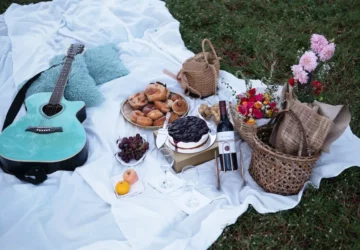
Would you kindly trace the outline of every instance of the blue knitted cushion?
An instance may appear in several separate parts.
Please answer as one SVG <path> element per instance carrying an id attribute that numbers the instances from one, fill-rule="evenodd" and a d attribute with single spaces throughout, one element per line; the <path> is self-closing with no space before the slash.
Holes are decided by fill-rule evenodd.
<path id="1" fill-rule="evenodd" d="M 65 98 L 70 101 L 75 101 L 79 100 L 84 101 L 87 107 L 96 106 L 102 102 L 103 98 L 100 92 L 96 86 L 114 79 L 127 75 L 128 71 L 120 60 L 118 50 L 114 44 L 107 44 L 86 50 L 85 55 L 77 55 L 72 65 L 72 69 L 69 78 L 64 94 Z M 62 55 L 52 58 L 50 65 L 57 65 L 45 71 L 41 75 L 29 88 L 26 94 L 26 97 L 36 93 L 45 92 L 52 92 L 55 86 L 56 81 L 60 73 L 65 55 Z"/>
<path id="2" fill-rule="evenodd" d="M 112 80 L 126 75 L 129 73 L 121 61 L 119 57 L 119 52 L 116 46 L 110 43 L 86 50 L 84 55 L 86 64 L 88 68 L 90 74 L 98 85 Z"/>
<path id="3" fill-rule="evenodd" d="M 84 101 L 87 107 L 95 106 L 101 103 L 103 99 L 102 95 L 98 89 L 94 80 L 89 74 L 85 61 L 84 57 L 78 54 L 72 64 L 72 69 L 64 92 L 64 96 L 67 100 L 72 101 Z M 62 68 L 62 64 L 64 57 L 60 55 L 53 58 L 50 64 L 53 65 L 57 65 L 48 70 L 44 71 L 36 81 L 34 81 L 27 91 L 26 96 L 27 97 L 33 94 L 43 92 L 52 92 L 54 88 Z"/>

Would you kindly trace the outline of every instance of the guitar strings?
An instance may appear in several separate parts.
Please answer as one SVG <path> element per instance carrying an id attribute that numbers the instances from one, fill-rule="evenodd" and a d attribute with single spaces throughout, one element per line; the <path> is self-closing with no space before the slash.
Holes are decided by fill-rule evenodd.
<path id="1" fill-rule="evenodd" d="M 50 104 L 50 99 L 49 102 L 43 106 L 42 105 L 41 112 L 46 115 L 44 115 L 42 115 L 42 119 L 41 117 L 39 124 L 39 127 L 44 127 L 46 123 L 48 120 L 48 116 L 46 114 L 47 112 L 48 107 L 46 106 Z M 48 69 L 50 69 L 54 67 L 62 64 L 63 63 L 58 63 L 53 65 Z"/>
<path id="2" fill-rule="evenodd" d="M 60 100 L 56 102 L 54 105 L 50 104 L 50 100 L 49 99 L 49 103 L 45 105 L 45 108 L 46 112 L 45 114 L 44 110 L 42 110 L 45 115 L 41 121 L 40 123 L 40 127 L 45 127 L 46 123 L 47 124 L 51 117 L 57 113 L 58 109 L 60 109 L 59 111 L 61 111 L 60 107 L 61 108 L 63 108 L 63 106 L 61 104 L 62 97 L 64 94 L 64 89 L 66 85 L 67 80 L 66 79 L 64 87 L 63 86 L 61 97 L 58 92 L 55 96 L 60 96 Z M 66 61 L 70 58 L 69 63 L 73 62 L 75 58 L 72 56 L 67 55 L 66 57 L 65 55 L 65 61 L 63 67 L 63 69 L 61 70 L 59 78 L 60 78 L 63 71 L 64 67 L 68 66 Z M 67 74 L 67 79 L 68 77 L 71 71 L 71 64 L 70 65 Z M 72 51 L 73 47 L 73 45 L 72 44 L 69 50 L 68 49 L 68 54 Z M 54 93 L 58 91 L 57 86 L 57 84 L 56 84 L 54 89 Z M 48 106 L 46 105 L 51 105 L 50 112 L 48 112 Z M 83 45 L 80 45 L 80 48 L 83 49 Z M 51 113 L 49 117 L 46 113 Z M 57 104 L 57 102 L 58 102 L 60 103 Z"/>
<path id="3" fill-rule="evenodd" d="M 49 104 L 53 106 L 51 106 L 50 115 L 45 114 L 47 115 L 46 116 L 44 120 L 44 122 L 42 126 L 45 127 L 48 123 L 51 117 L 57 113 L 57 111 L 61 106 L 61 97 L 59 101 L 58 102 L 57 100 L 55 104 Z M 54 90 L 56 92 L 56 96 L 60 96 L 59 92 L 58 94 L 57 84 L 56 83 Z M 66 61 L 70 57 L 66 56 L 65 59 L 64 66 L 62 67 L 66 67 L 67 64 Z M 62 71 L 60 72 L 60 76 L 61 78 Z M 66 83 L 65 84 L 66 86 Z M 60 104 L 57 104 L 58 103 Z"/>

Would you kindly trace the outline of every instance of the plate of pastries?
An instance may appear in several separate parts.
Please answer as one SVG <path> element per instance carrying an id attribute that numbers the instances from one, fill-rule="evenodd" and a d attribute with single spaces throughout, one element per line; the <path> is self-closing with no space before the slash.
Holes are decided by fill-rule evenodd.
<path id="1" fill-rule="evenodd" d="M 121 112 L 125 119 L 132 124 L 139 127 L 149 129 L 158 129 L 162 127 L 165 121 L 167 112 L 172 113 L 169 119 L 169 123 L 171 123 L 186 115 L 190 108 L 188 103 L 182 95 L 172 92 L 166 87 L 166 85 L 160 82 L 155 82 L 148 85 L 145 90 L 134 94 L 128 97 L 123 103 L 121 107 Z"/>

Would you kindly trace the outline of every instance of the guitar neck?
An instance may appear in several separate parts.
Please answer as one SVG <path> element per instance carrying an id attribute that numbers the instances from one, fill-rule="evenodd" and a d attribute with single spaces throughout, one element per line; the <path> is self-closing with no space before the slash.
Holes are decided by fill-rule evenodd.
<path id="1" fill-rule="evenodd" d="M 64 94 L 64 92 L 68 79 L 71 69 L 72 63 L 74 59 L 73 57 L 66 57 L 66 59 L 64 63 L 60 74 L 58 78 L 54 89 L 50 99 L 49 103 L 54 105 L 59 104 L 60 104 L 62 98 Z"/>

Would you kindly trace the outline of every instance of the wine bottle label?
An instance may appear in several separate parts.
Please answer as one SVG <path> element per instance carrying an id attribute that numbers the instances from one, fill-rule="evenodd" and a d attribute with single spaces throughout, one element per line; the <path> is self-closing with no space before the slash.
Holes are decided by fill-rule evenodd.
<path id="1" fill-rule="evenodd" d="M 235 140 L 235 136 L 233 131 L 229 131 L 227 132 L 221 132 L 217 133 L 217 137 L 219 152 L 219 154 L 223 154 L 236 153 Z"/>

